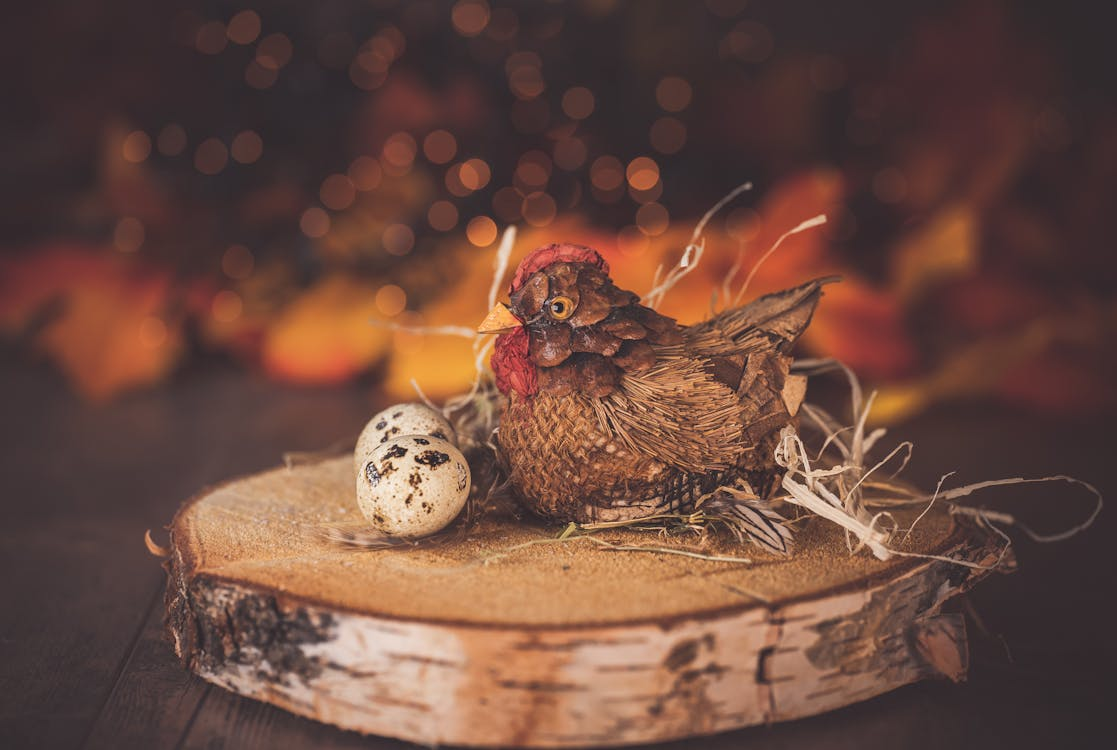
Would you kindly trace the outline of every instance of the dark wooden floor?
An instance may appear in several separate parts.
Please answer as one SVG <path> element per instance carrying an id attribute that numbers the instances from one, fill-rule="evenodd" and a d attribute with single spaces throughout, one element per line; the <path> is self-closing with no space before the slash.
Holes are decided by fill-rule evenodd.
<path id="1" fill-rule="evenodd" d="M 180 669 L 161 631 L 163 572 L 141 542 L 144 530 L 166 524 L 179 503 L 208 484 L 277 464 L 281 451 L 318 449 L 357 431 L 379 401 L 367 386 L 314 391 L 282 388 L 218 364 L 186 373 L 167 386 L 104 406 L 86 405 L 68 392 L 54 373 L 0 353 L 0 475 L 3 481 L 0 528 L 0 748 L 194 748 L 407 747 L 404 743 L 343 732 L 213 688 Z M 1020 542 L 1021 572 L 988 580 L 971 598 L 990 632 L 1002 636 L 1012 660 L 999 639 L 973 633 L 975 656 L 968 684 L 923 683 L 826 716 L 663 747 L 790 748 L 1094 747 L 1114 734 L 1108 722 L 1113 699 L 1116 523 L 1108 511 L 1095 527 L 1070 543 L 1042 546 Z M 917 442 L 917 454 L 909 476 L 931 486 L 943 471 L 958 469 L 957 481 L 1066 472 L 1095 483 L 1114 497 L 1115 442 L 1103 422 L 1061 422 L 990 406 L 947 407 L 894 431 Z M 1004 502 L 1016 499 L 1039 524 L 1082 517 L 1087 499 L 1062 485 L 1029 492 L 1001 492 Z"/>

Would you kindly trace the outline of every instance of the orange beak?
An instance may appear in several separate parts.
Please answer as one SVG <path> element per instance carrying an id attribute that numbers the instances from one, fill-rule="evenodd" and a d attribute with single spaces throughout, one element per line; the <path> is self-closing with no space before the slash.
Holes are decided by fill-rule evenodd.
<path id="1" fill-rule="evenodd" d="M 497 303 L 488 314 L 477 329 L 478 333 L 493 334 L 500 334 L 510 332 L 520 328 L 523 324 L 504 303 Z"/>

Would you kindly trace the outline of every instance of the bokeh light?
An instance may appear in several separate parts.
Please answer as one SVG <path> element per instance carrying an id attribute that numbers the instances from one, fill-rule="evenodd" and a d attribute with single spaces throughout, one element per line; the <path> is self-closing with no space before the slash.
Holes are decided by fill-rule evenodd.
<path id="1" fill-rule="evenodd" d="M 762 24 L 754 21 L 742 21 L 736 25 L 734 29 L 724 37 L 719 46 L 719 54 L 726 59 L 735 59 L 745 63 L 754 64 L 762 63 L 770 57 L 774 49 L 774 40 L 768 28 Z"/>
<path id="2" fill-rule="evenodd" d="M 642 190 L 629 186 L 628 193 L 631 199 L 637 203 L 644 204 L 651 202 L 659 201 L 663 194 L 663 185 L 662 181 L 658 181 L 649 188 Z"/>
<path id="3" fill-rule="evenodd" d="M 289 38 L 284 33 L 273 33 L 264 38 L 258 43 L 256 51 L 256 61 L 260 66 L 272 70 L 279 70 L 288 64 L 293 53 L 293 47 Z"/>
<path id="4" fill-rule="evenodd" d="M 226 30 L 226 34 L 229 40 L 240 45 L 248 45 L 255 41 L 261 32 L 261 18 L 254 10 L 243 10 L 234 15 L 229 22 Z"/>
<path id="5" fill-rule="evenodd" d="M 659 181 L 659 168 L 656 162 L 648 157 L 637 157 L 629 163 L 626 172 L 627 181 L 632 188 L 637 191 L 646 191 L 652 189 Z"/>
<path id="6" fill-rule="evenodd" d="M 414 138 L 408 132 L 397 132 L 386 140 L 382 153 L 384 171 L 393 176 L 401 176 L 407 174 L 411 169 L 416 155 L 417 145 Z"/>
<path id="7" fill-rule="evenodd" d="M 251 87 L 260 90 L 264 90 L 273 86 L 278 79 L 278 69 L 262 65 L 257 59 L 254 59 L 247 64 L 244 74 L 245 82 Z"/>
<path id="8" fill-rule="evenodd" d="M 243 309 L 243 301 L 241 296 L 232 290 L 222 290 L 216 294 L 211 306 L 211 314 L 216 321 L 223 323 L 231 323 L 241 316 Z"/>
<path id="9" fill-rule="evenodd" d="M 669 215 L 667 209 L 659 203 L 650 202 L 642 205 L 636 212 L 636 224 L 643 233 L 650 236 L 656 236 L 661 234 L 669 228 Z"/>
<path id="10" fill-rule="evenodd" d="M 460 164 L 459 171 L 459 179 L 462 185 L 469 191 L 475 191 L 484 188 L 489 182 L 491 178 L 491 170 L 488 164 L 484 160 L 477 158 L 472 158 Z"/>
<path id="11" fill-rule="evenodd" d="M 122 154 L 125 160 L 135 163 L 141 162 L 147 159 L 151 152 L 152 143 L 150 138 L 144 131 L 133 131 L 125 137 L 122 147 Z"/>
<path id="12" fill-rule="evenodd" d="M 145 239 L 145 227 L 136 217 L 125 217 L 118 220 L 114 230 L 113 241 L 117 250 L 124 253 L 133 253 L 139 250 Z"/>
<path id="13" fill-rule="evenodd" d="M 443 232 L 449 231 L 457 225 L 459 218 L 459 212 L 456 206 L 452 202 L 445 200 L 440 200 L 433 202 L 428 210 L 428 222 L 432 228 L 438 231 Z"/>
<path id="14" fill-rule="evenodd" d="M 228 41 L 224 24 L 218 21 L 211 21 L 201 25 L 197 30 L 195 38 L 195 47 L 201 53 L 209 55 L 217 55 L 225 49 Z"/>
<path id="15" fill-rule="evenodd" d="M 514 94 L 522 99 L 532 99 L 542 94 L 546 87 L 541 73 L 537 68 L 522 67 L 516 70 L 512 75 L 510 81 L 510 86 Z"/>
<path id="16" fill-rule="evenodd" d="M 423 139 L 423 153 L 429 161 L 435 164 L 444 164 L 452 160 L 457 152 L 457 142 L 453 134 L 445 130 L 440 129 L 431 132 Z"/>
<path id="17" fill-rule="evenodd" d="M 557 212 L 557 206 L 555 200 L 545 192 L 535 192 L 527 195 L 523 198 L 522 211 L 523 218 L 528 224 L 537 227 L 548 226 L 554 219 Z"/>
<path id="18" fill-rule="evenodd" d="M 407 301 L 407 295 L 402 288 L 394 284 L 385 284 L 378 289 L 373 300 L 378 311 L 386 317 L 391 318 L 398 316 L 406 309 Z"/>
<path id="19" fill-rule="evenodd" d="M 255 266 L 255 257 L 249 248 L 240 244 L 235 244 L 228 247 L 222 256 L 221 265 L 223 273 L 231 279 L 240 281 L 247 279 L 251 276 Z"/>
<path id="20" fill-rule="evenodd" d="M 446 172 L 444 176 L 444 185 L 447 191 L 452 195 L 460 198 L 468 196 L 472 191 L 470 188 L 466 187 L 461 178 L 461 172 L 462 164 L 458 163 L 451 166 Z"/>
<path id="21" fill-rule="evenodd" d="M 322 208 L 316 207 L 312 207 L 305 210 L 300 217 L 300 229 L 307 237 L 314 238 L 319 238 L 324 236 L 330 231 L 331 221 L 329 216 Z"/>
<path id="22" fill-rule="evenodd" d="M 567 116 L 575 120 L 582 120 L 587 118 L 593 113 L 595 106 L 595 98 L 591 90 L 582 86 L 568 88 L 562 99 L 562 109 Z"/>
<path id="23" fill-rule="evenodd" d="M 521 155 L 514 173 L 514 182 L 517 187 L 528 192 L 546 186 L 550 178 L 552 166 L 551 158 L 545 152 L 538 150 L 532 150 Z"/>
<path id="24" fill-rule="evenodd" d="M 483 0 L 460 0 L 452 7 L 451 16 L 454 29 L 463 36 L 470 37 L 479 35 L 488 25 L 490 18 L 490 9 L 488 3 Z"/>
<path id="25" fill-rule="evenodd" d="M 542 73 L 542 61 L 539 55 L 530 51 L 521 51 L 510 54 L 505 63 L 505 71 L 508 79 L 509 87 L 514 95 L 521 100 L 532 100 L 539 96 L 546 88 Z M 528 109 L 524 112 L 531 112 L 535 110 Z M 526 117 L 527 121 L 532 118 Z"/>
<path id="26" fill-rule="evenodd" d="M 263 152 L 263 141 L 259 134 L 254 131 L 248 130 L 239 133 L 234 137 L 230 149 L 231 157 L 240 164 L 250 164 L 259 160 Z"/>
<path id="27" fill-rule="evenodd" d="M 408 254 L 413 249 L 415 242 L 415 235 L 412 229 L 407 224 L 395 223 L 389 225 L 384 231 L 382 237 L 383 246 L 386 252 L 392 255 L 401 256 Z"/>
<path id="28" fill-rule="evenodd" d="M 356 188 L 361 191 L 372 191 L 380 185 L 382 178 L 382 168 L 378 160 L 369 156 L 359 156 L 349 165 L 348 175 Z"/>
<path id="29" fill-rule="evenodd" d="M 356 188 L 351 178 L 343 174 L 335 174 L 329 176 L 323 181 L 319 191 L 319 198 L 326 207 L 336 211 L 341 211 L 351 206 L 356 197 Z"/>
<path id="30" fill-rule="evenodd" d="M 618 158 L 609 155 L 596 158 L 591 167 L 590 173 L 592 185 L 602 191 L 611 191 L 620 188 L 625 180 L 625 170 Z"/>
<path id="31" fill-rule="evenodd" d="M 393 25 L 388 25 L 381 28 L 369 41 L 367 45 L 394 61 L 402 55 L 406 48 L 406 37 L 400 29 Z"/>
<path id="32" fill-rule="evenodd" d="M 221 172 L 227 164 L 229 155 L 227 147 L 220 139 L 210 137 L 199 144 L 194 155 L 194 166 L 200 172 L 207 175 L 215 175 Z"/>
<path id="33" fill-rule="evenodd" d="M 467 238 L 472 244 L 478 247 L 486 247 L 492 244 L 496 240 L 497 234 L 497 227 L 494 221 L 490 218 L 486 216 L 477 216 L 470 220 L 466 229 Z"/>
<path id="34" fill-rule="evenodd" d="M 358 88 L 364 91 L 372 91 L 383 85 L 387 78 L 387 71 L 386 66 L 382 69 L 371 69 L 361 64 L 362 56 L 354 59 L 349 68 L 349 77 L 353 84 Z"/>
<path id="35" fill-rule="evenodd" d="M 587 150 L 585 144 L 580 138 L 572 136 L 557 140 L 554 147 L 554 163 L 563 170 L 570 171 L 578 170 L 585 163 L 587 156 Z"/>
<path id="36" fill-rule="evenodd" d="M 692 95 L 692 89 L 689 83 L 683 78 L 676 76 L 669 76 L 660 80 L 656 88 L 655 94 L 657 102 L 662 109 L 671 112 L 680 112 L 689 106 Z"/>

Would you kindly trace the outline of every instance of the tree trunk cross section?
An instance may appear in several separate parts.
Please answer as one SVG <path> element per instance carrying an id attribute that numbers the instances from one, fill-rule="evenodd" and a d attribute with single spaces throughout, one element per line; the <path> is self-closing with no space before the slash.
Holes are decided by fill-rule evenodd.
<path id="1" fill-rule="evenodd" d="M 973 585 L 985 572 L 942 561 L 898 557 L 886 562 L 850 554 L 840 531 L 816 519 L 798 525 L 798 553 L 786 560 L 749 550 L 730 550 L 754 558 L 754 565 L 732 565 L 670 555 L 604 551 L 582 540 L 511 548 L 547 536 L 538 528 L 508 520 L 486 521 L 465 540 L 429 548 L 359 551 L 337 548 L 317 533 L 327 524 L 358 524 L 352 460 L 346 457 L 307 466 L 265 472 L 218 487 L 185 504 L 173 521 L 166 601 L 168 629 L 182 662 L 210 682 L 308 717 L 350 729 L 428 744 L 546 747 L 625 745 L 699 735 L 822 713 L 927 677 L 964 678 L 968 657 L 963 620 L 940 610 L 945 601 Z M 929 513 L 911 536 L 907 549 L 989 565 L 999 553 L 993 541 L 958 526 L 945 514 Z M 637 544 L 661 544 L 654 535 L 618 532 L 608 538 Z"/>

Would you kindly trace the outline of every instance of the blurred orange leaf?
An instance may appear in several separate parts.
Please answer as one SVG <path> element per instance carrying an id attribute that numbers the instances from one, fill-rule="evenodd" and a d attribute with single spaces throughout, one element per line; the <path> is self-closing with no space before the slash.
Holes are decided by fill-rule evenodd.
<path id="1" fill-rule="evenodd" d="M 891 268 L 893 283 L 900 298 L 906 300 L 915 298 L 931 285 L 948 278 L 968 275 L 976 270 L 978 261 L 978 218 L 976 212 L 969 206 L 956 206 L 942 211 L 899 242 L 891 253 Z"/>
<path id="2" fill-rule="evenodd" d="M 88 252 L 81 248 L 61 246 L 14 258 L 4 262 L 0 298 L 0 321 L 7 332 L 17 334 L 31 333 L 35 347 L 57 362 L 82 394 L 93 399 L 105 399 L 126 388 L 155 383 L 164 377 L 178 361 L 183 349 L 181 315 L 169 311 L 173 283 L 169 273 L 138 268 L 114 254 Z M 42 326 L 40 330 L 28 330 L 37 322 Z"/>
<path id="3" fill-rule="evenodd" d="M 412 379 L 428 397 L 442 399 L 468 390 L 475 374 L 471 340 L 454 336 L 397 332 L 394 339 L 394 348 L 384 383 L 384 388 L 391 397 L 404 399 L 413 398 L 416 394 Z"/>
<path id="4" fill-rule="evenodd" d="M 917 358 L 916 350 L 904 325 L 902 310 L 892 294 L 872 288 L 855 277 L 848 275 L 839 283 L 828 285 L 811 324 L 802 337 L 803 346 L 814 355 L 838 358 L 867 379 L 883 379 L 906 375 L 915 367 Z"/>
<path id="5" fill-rule="evenodd" d="M 339 274 L 324 277 L 283 309 L 264 334 L 261 354 L 263 367 L 271 376 L 302 384 L 330 384 L 339 383 L 369 369 L 385 355 L 391 338 L 390 331 L 369 322 L 374 318 L 380 317 L 375 306 L 376 284 Z"/>
<path id="6" fill-rule="evenodd" d="M 880 389 L 871 417 L 874 423 L 890 424 L 909 418 L 934 401 L 967 397 L 988 393 L 1014 368 L 1045 351 L 1058 336 L 1058 324 L 1051 320 L 1037 320 L 1010 335 L 976 342 L 953 353 L 932 373 L 918 379 L 890 384 Z"/>

